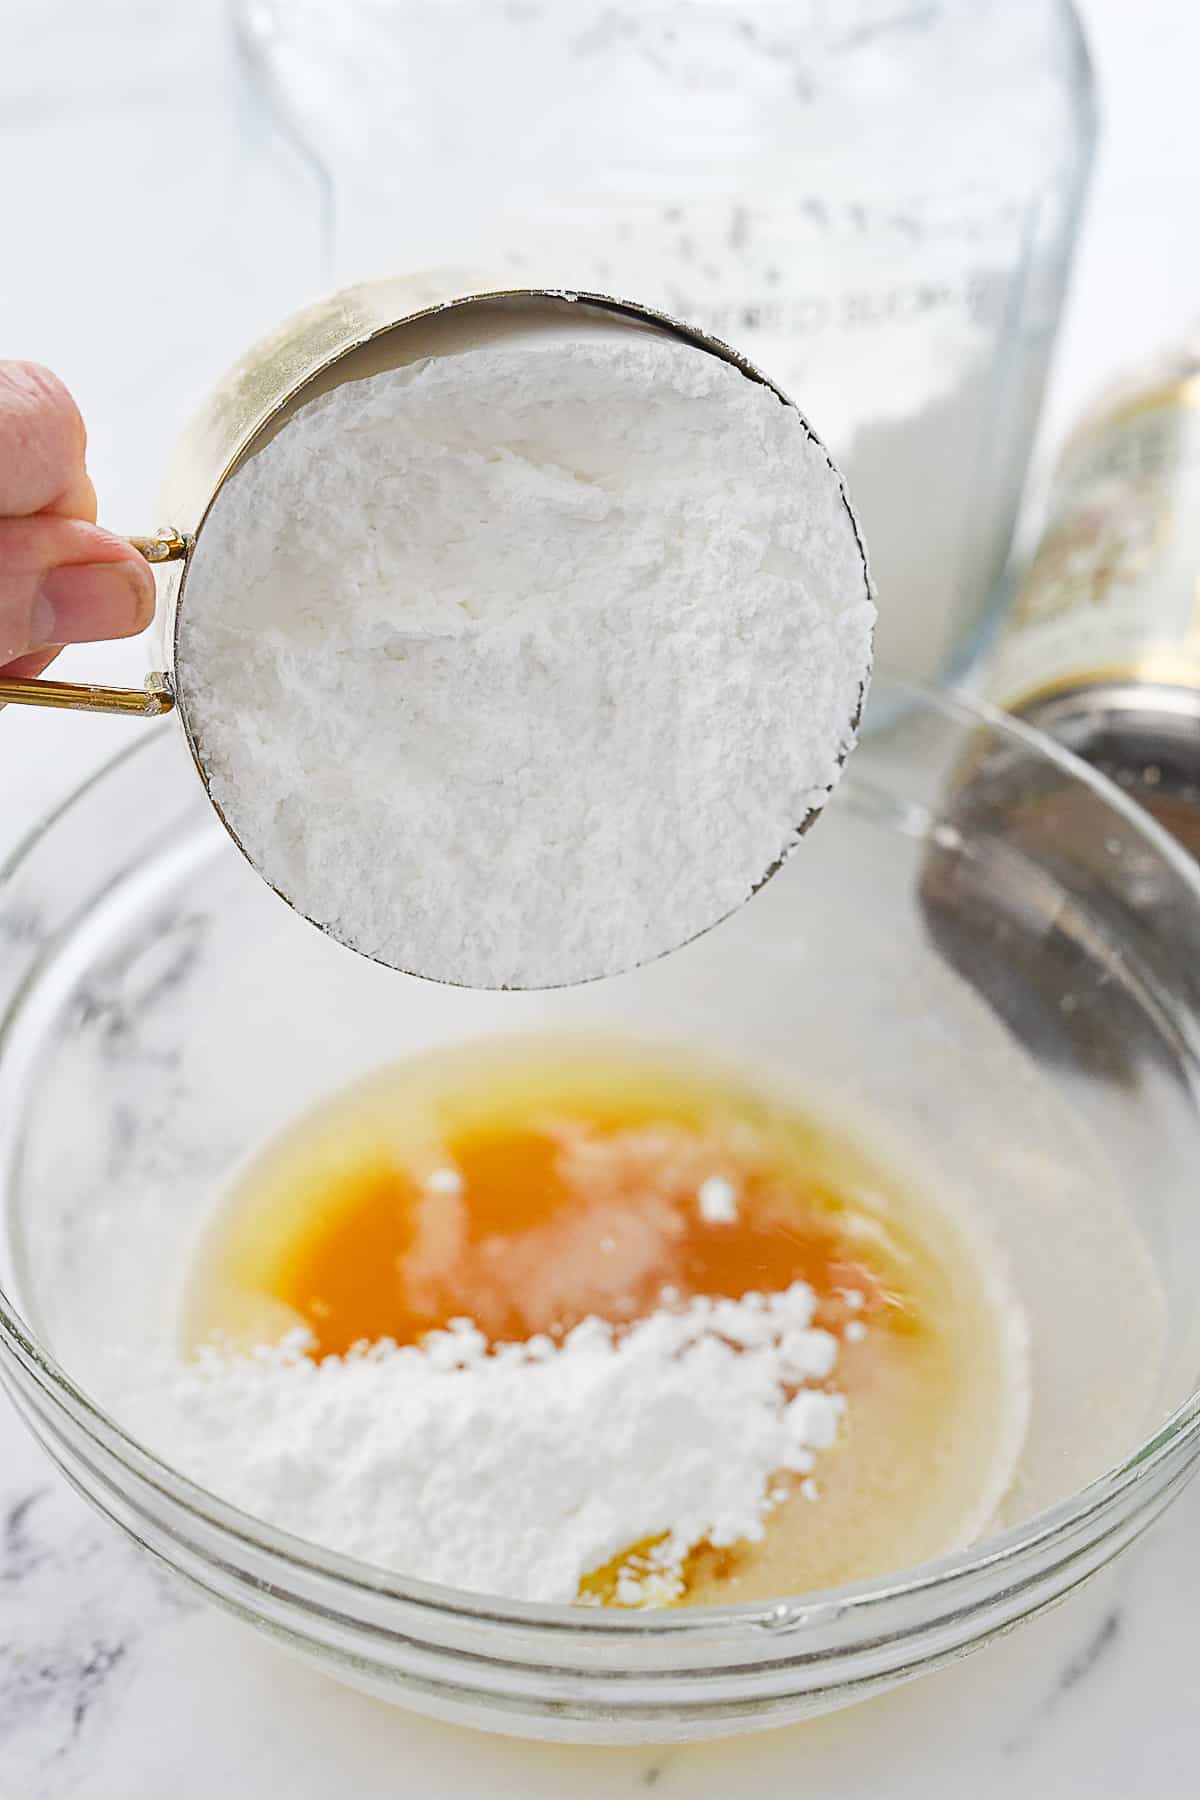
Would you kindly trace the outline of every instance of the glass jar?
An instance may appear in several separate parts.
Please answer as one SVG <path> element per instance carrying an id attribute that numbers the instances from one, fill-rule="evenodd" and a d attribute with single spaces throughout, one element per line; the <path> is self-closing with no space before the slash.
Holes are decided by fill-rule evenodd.
<path id="1" fill-rule="evenodd" d="M 864 526 L 881 599 L 880 658 L 905 674 L 944 675 L 964 659 L 999 581 L 1012 532 L 1089 163 L 1093 129 L 1090 71 L 1072 9 L 1058 0 L 592 0 L 237 0 L 242 40 L 284 119 L 325 173 L 328 202 L 326 283 L 340 285 L 383 273 L 438 271 L 440 286 L 529 284 L 593 289 L 654 304 L 730 340 L 795 398 L 841 462 Z"/>

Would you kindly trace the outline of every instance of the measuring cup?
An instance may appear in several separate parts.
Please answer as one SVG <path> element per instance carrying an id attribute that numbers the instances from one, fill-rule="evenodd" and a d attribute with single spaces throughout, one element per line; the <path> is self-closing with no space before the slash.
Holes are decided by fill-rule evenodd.
<path id="1" fill-rule="evenodd" d="M 189 714 L 188 692 L 178 673 L 179 629 L 187 599 L 187 575 L 215 499 L 228 479 L 281 429 L 300 407 L 341 383 L 438 354 L 452 353 L 506 335 L 536 334 L 554 322 L 592 320 L 605 329 L 658 333 L 677 338 L 736 367 L 746 378 L 769 388 L 784 405 L 794 404 L 754 366 L 723 342 L 654 309 L 600 294 L 537 288 L 499 290 L 441 299 L 412 311 L 414 285 L 409 278 L 393 278 L 349 288 L 292 317 L 250 350 L 215 389 L 180 440 L 164 479 L 161 504 L 170 524 L 152 535 L 129 540 L 164 577 L 158 584 L 164 667 L 148 674 L 142 688 L 123 688 L 36 678 L 0 678 L 0 701 L 149 718 L 176 710 L 201 781 L 226 831 L 257 873 L 262 874 L 215 801 Z M 295 896 L 280 895 L 307 918 Z M 784 858 L 780 856 L 762 876 L 764 882 Z M 811 822 L 812 814 L 797 823 L 798 833 Z"/>

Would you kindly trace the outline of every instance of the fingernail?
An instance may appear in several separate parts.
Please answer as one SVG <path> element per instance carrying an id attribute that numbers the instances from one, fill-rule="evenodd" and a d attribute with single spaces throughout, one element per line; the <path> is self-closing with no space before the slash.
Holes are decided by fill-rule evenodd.
<path id="1" fill-rule="evenodd" d="M 155 602 L 154 578 L 148 566 L 138 558 L 100 563 L 63 565 L 48 572 L 41 585 L 31 621 L 32 646 L 94 641 L 133 635 L 144 629 L 152 619 Z"/>

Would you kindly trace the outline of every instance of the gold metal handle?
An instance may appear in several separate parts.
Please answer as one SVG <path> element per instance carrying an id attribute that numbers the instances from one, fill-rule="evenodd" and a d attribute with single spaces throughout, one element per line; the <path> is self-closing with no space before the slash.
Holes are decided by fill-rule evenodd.
<path id="1" fill-rule="evenodd" d="M 91 684 L 66 682 L 43 678 L 0 678 L 0 704 L 11 703 L 130 716 L 153 717 L 171 711 L 176 701 L 165 674 L 151 673 L 142 689 L 113 687 Z"/>
<path id="2" fill-rule="evenodd" d="M 12 703 L 102 713 L 121 716 L 154 717 L 170 711 L 176 702 L 167 677 L 164 673 L 150 673 L 142 689 L 135 689 L 67 682 L 38 677 L 0 677 L 0 704 Z M 171 527 L 148 537 L 130 537 L 127 541 L 151 564 L 180 560 L 187 554 L 188 541 Z"/>
<path id="3" fill-rule="evenodd" d="M 151 564 L 180 560 L 187 554 L 189 542 L 182 534 L 170 527 L 166 527 L 149 537 L 135 536 L 128 537 L 126 541 Z"/>

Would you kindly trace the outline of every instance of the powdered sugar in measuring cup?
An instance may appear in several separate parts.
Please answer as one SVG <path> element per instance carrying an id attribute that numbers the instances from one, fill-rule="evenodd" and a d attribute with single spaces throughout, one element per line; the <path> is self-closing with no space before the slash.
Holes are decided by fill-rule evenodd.
<path id="1" fill-rule="evenodd" d="M 548 987 L 625 970 L 682 944 L 739 906 L 790 849 L 833 787 L 851 743 L 868 675 L 873 612 L 862 544 L 837 471 L 799 412 L 720 349 L 651 316 L 533 294 L 525 304 L 479 301 L 395 335 L 392 366 L 339 384 L 304 406 L 220 488 L 192 557 L 177 637 L 177 689 L 214 804 L 252 863 L 293 905 L 341 941 L 388 965 L 472 987 Z"/>
<path id="2" fill-rule="evenodd" d="M 20 677 L 0 680 L 0 701 L 151 717 L 178 707 L 201 779 L 233 840 L 278 894 L 329 934 L 381 963 L 461 986 L 540 988 L 622 972 L 686 943 L 735 909 L 780 865 L 826 800 L 852 745 L 870 671 L 874 606 L 859 529 L 830 456 L 787 397 L 726 346 L 658 312 L 601 296 L 529 289 L 466 297 L 397 317 L 402 282 L 379 282 L 336 295 L 283 326 L 232 370 L 182 440 L 173 497 L 185 513 L 153 538 L 132 540 L 150 561 L 180 568 L 167 625 L 174 666 L 134 690 Z"/>

